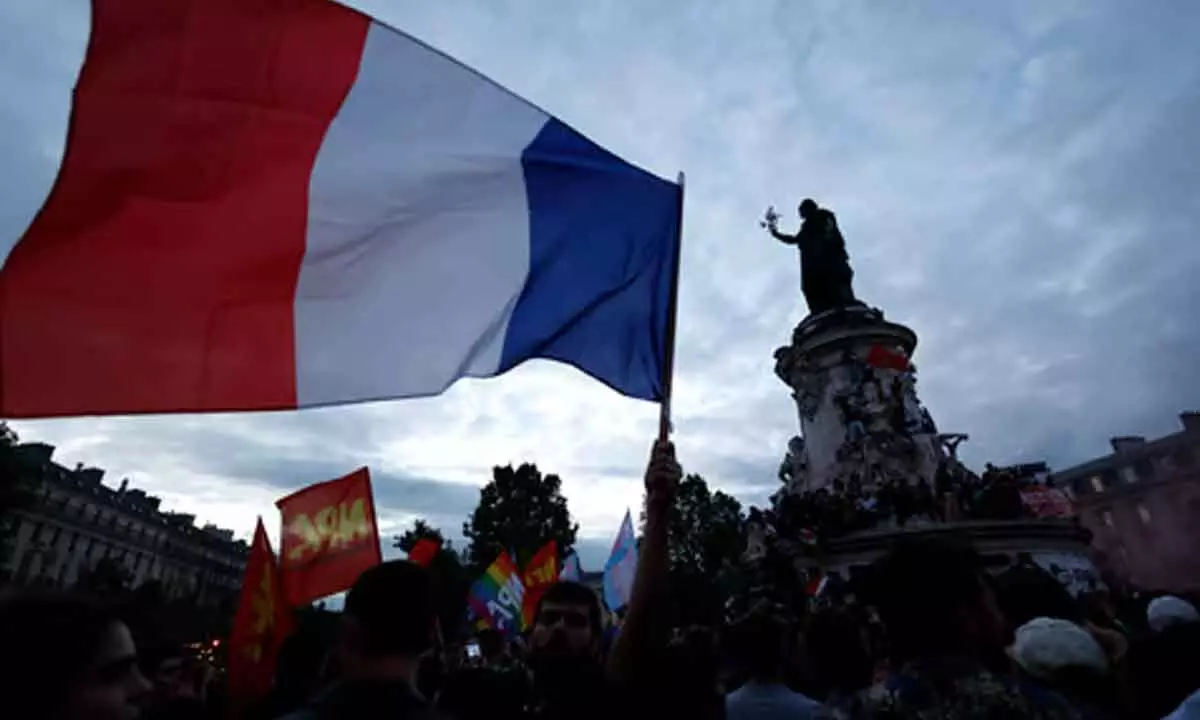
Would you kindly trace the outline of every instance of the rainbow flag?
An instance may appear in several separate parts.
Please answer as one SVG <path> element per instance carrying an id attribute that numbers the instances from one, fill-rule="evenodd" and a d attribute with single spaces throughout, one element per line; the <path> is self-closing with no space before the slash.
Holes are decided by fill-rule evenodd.
<path id="1" fill-rule="evenodd" d="M 523 612 L 524 587 L 517 567 L 507 552 L 502 552 L 483 574 L 471 587 L 468 597 L 468 603 L 475 616 L 492 628 L 507 634 L 515 634 L 524 629 Z"/>

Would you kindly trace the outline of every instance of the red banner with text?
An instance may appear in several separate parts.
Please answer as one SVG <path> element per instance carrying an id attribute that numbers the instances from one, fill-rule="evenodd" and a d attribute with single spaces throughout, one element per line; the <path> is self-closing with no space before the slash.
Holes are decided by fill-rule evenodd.
<path id="1" fill-rule="evenodd" d="M 557 546 L 555 540 L 550 540 L 535 554 L 526 567 L 522 578 L 525 589 L 522 612 L 526 629 L 532 627 L 537 606 L 541 597 L 551 585 L 557 582 L 559 571 Z"/>
<path id="2" fill-rule="evenodd" d="M 282 516 L 280 568 L 285 596 L 294 607 L 350 588 L 363 571 L 382 562 L 368 469 L 364 467 L 342 478 L 313 485 L 275 502 Z"/>
<path id="3" fill-rule="evenodd" d="M 1064 518 L 1074 516 L 1074 511 L 1071 501 L 1061 489 L 1047 487 L 1033 487 L 1020 490 L 1022 504 L 1035 516 L 1041 518 L 1055 517 Z"/>

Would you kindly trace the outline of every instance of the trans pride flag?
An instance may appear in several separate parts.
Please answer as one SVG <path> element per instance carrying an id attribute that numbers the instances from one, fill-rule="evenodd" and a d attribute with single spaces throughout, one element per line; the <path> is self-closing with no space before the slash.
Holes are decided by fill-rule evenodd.
<path id="1" fill-rule="evenodd" d="M 583 573 L 578 555 L 572 552 L 566 559 L 561 573 L 559 577 L 560 580 L 575 581 L 581 581 Z"/>
<path id="2" fill-rule="evenodd" d="M 614 612 L 627 605 L 630 599 L 637 566 L 637 550 L 630 512 L 627 510 L 603 573 L 603 588 L 604 600 L 609 609 Z"/>
<path id="3" fill-rule="evenodd" d="M 468 604 L 473 615 L 488 626 L 506 634 L 515 634 L 524 629 L 523 614 L 524 587 L 519 572 L 508 552 L 502 552 L 477 581 L 472 586 L 468 595 Z"/>

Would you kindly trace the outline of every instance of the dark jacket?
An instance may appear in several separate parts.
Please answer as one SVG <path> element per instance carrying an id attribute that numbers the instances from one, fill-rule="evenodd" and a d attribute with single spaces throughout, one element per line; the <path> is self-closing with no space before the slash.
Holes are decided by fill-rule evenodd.
<path id="1" fill-rule="evenodd" d="M 430 706 L 408 683 L 397 681 L 344 681 L 336 684 L 313 700 L 307 707 L 285 716 L 282 720 L 373 720 L 434 720 L 439 717 Z"/>

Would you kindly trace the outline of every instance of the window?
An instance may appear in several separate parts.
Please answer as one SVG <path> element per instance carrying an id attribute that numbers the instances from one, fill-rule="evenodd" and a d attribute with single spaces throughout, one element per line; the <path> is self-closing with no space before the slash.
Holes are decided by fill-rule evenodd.
<path id="1" fill-rule="evenodd" d="M 1145 505 L 1139 503 L 1137 506 L 1137 512 L 1143 524 L 1149 524 L 1152 518 L 1151 513 Z"/>
<path id="2" fill-rule="evenodd" d="M 1104 510 L 1101 514 L 1103 524 L 1109 528 L 1114 528 L 1114 521 L 1112 512 L 1109 510 Z"/>
<path id="3" fill-rule="evenodd" d="M 1120 476 L 1123 483 L 1132 484 L 1138 482 L 1138 474 L 1136 470 L 1133 466 L 1125 466 L 1120 469 Z"/>
<path id="4" fill-rule="evenodd" d="M 1090 484 L 1093 491 L 1098 493 L 1103 492 L 1105 488 L 1104 483 L 1102 479 L 1099 475 L 1095 475 L 1090 478 Z"/>

